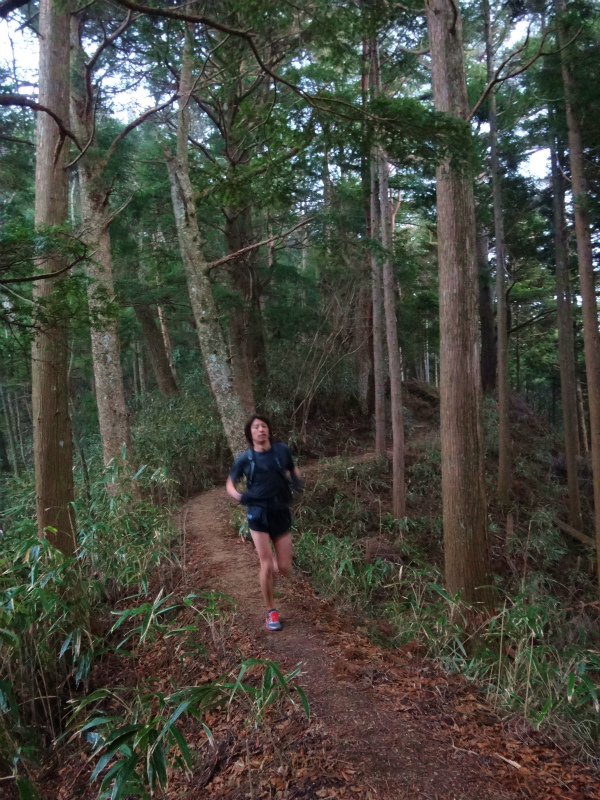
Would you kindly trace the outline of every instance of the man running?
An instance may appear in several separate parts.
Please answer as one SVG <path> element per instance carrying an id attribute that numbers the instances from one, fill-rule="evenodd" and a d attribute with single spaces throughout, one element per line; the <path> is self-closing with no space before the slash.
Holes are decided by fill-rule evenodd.
<path id="1" fill-rule="evenodd" d="M 282 628 L 278 613 L 274 605 L 274 579 L 277 572 L 287 576 L 292 562 L 291 520 L 290 505 L 292 498 L 290 482 L 297 487 L 302 487 L 300 472 L 294 464 L 290 449 L 283 442 L 273 442 L 270 421 L 265 417 L 256 414 L 247 421 L 244 430 L 250 448 L 238 457 L 230 471 L 226 484 L 226 490 L 231 497 L 246 506 L 249 529 L 260 560 L 260 583 L 267 610 L 266 623 L 267 630 L 278 631 Z M 235 484 L 245 476 L 247 480 L 247 489 L 243 494 L 237 491 Z M 275 551 L 273 555 L 271 542 Z"/>

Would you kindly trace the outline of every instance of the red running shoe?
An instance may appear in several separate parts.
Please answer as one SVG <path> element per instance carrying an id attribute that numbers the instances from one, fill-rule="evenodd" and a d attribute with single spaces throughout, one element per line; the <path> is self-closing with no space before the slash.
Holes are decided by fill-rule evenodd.
<path id="1" fill-rule="evenodd" d="M 266 628 L 271 631 L 278 631 L 282 629 L 282 627 L 277 610 L 276 609 L 272 609 L 266 613 Z"/>

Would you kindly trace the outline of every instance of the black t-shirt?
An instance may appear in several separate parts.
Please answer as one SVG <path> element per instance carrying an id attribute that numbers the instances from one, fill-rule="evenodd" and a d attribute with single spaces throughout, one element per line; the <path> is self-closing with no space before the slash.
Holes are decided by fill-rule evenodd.
<path id="1" fill-rule="evenodd" d="M 264 452 L 252 451 L 252 456 L 255 464 L 252 471 L 252 462 L 249 452 L 245 451 L 237 458 L 230 471 L 229 475 L 235 484 L 244 477 L 252 479 L 245 495 L 246 504 L 272 508 L 280 508 L 290 506 L 290 494 L 284 472 L 292 472 L 294 468 L 293 456 L 288 446 L 281 442 L 274 442 L 269 450 Z"/>

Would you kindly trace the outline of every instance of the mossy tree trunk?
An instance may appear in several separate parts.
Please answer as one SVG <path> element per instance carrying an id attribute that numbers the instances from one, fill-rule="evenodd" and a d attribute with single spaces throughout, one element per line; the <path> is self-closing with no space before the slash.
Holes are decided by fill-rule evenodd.
<path id="1" fill-rule="evenodd" d="M 170 181 L 172 202 L 182 258 L 201 350 L 209 381 L 215 398 L 227 441 L 234 456 L 246 448 L 243 430 L 246 415 L 240 398 L 235 389 L 234 378 L 209 277 L 208 267 L 203 251 L 204 242 L 200 234 L 196 211 L 194 192 L 189 175 L 188 140 L 190 120 L 189 101 L 192 89 L 192 74 L 191 31 L 187 31 L 184 45 L 180 78 L 177 144 L 177 155 L 165 150 Z"/>

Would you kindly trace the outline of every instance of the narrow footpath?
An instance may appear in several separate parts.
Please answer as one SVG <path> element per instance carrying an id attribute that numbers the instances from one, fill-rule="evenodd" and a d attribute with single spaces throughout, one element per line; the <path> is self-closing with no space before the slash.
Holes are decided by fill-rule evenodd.
<path id="1" fill-rule="evenodd" d="M 349 768 L 361 775 L 373 798 L 409 798 L 433 800 L 469 800 L 562 797 L 572 800 L 600 795 L 600 782 L 589 768 L 574 764 L 567 754 L 556 749 L 524 722 L 500 718 L 465 680 L 438 672 L 407 647 L 392 651 L 374 647 L 356 622 L 339 613 L 332 604 L 316 597 L 308 582 L 297 576 L 277 582 L 277 603 L 284 627 L 280 633 L 267 632 L 263 621 L 264 609 L 258 581 L 258 559 L 252 545 L 236 536 L 229 522 L 232 504 L 222 487 L 200 494 L 189 502 L 183 515 L 186 539 L 186 585 L 211 587 L 229 595 L 237 602 L 237 624 L 257 639 L 257 648 L 288 668 L 300 663 L 303 671 L 299 681 L 308 695 L 313 723 L 320 725 L 326 737 Z"/>

